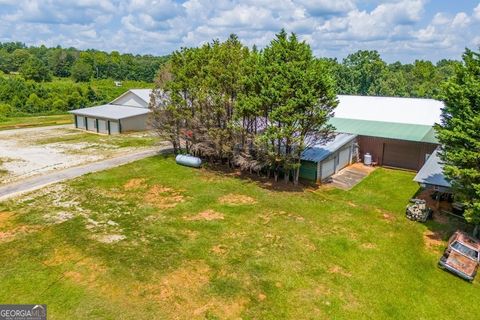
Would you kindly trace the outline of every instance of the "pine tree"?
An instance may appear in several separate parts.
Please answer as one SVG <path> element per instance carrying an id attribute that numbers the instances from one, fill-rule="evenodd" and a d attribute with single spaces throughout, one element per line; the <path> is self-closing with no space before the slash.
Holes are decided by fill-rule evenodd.
<path id="1" fill-rule="evenodd" d="M 283 29 L 264 51 L 260 71 L 262 80 L 261 87 L 261 95 L 267 119 L 267 127 L 260 139 L 264 144 L 276 180 L 281 169 L 284 173 L 285 182 L 289 181 L 291 172 L 294 172 L 294 183 L 298 184 L 301 154 L 319 140 L 329 140 L 333 128 L 326 123 L 333 114 L 333 110 L 337 104 L 333 79 L 327 75 L 327 65 L 315 59 L 309 45 L 298 40 L 295 34 L 288 35 Z"/>
<path id="2" fill-rule="evenodd" d="M 440 156 L 444 163 L 444 172 L 447 178 L 451 181 L 454 191 L 466 205 L 465 218 L 475 225 L 474 235 L 478 235 L 478 227 L 480 223 L 480 54 L 467 49 L 463 56 L 463 65 L 457 67 L 456 73 L 446 84 L 443 89 L 443 98 L 445 105 L 442 115 L 442 123 L 437 127 L 438 137 L 442 145 Z"/>

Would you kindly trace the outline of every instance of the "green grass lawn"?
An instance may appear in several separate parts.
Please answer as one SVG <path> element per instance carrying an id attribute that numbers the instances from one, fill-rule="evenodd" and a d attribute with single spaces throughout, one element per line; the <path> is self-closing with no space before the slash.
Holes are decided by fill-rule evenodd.
<path id="1" fill-rule="evenodd" d="M 32 127 L 47 126 L 56 125 L 69 124 L 73 123 L 72 115 L 68 114 L 63 114 L 59 115 L 37 116 L 11 117 L 5 118 L 2 120 L 0 120 L 0 130 L 4 130 L 22 128 Z"/>
<path id="2" fill-rule="evenodd" d="M 99 134 L 78 130 L 79 131 L 72 134 L 73 130 L 69 130 L 69 134 L 39 139 L 34 142 L 37 144 L 66 143 L 70 144 L 81 143 L 85 143 L 98 144 L 108 146 L 113 146 L 121 148 L 130 147 L 150 147 L 155 145 L 158 140 L 155 136 L 148 133 L 137 132 L 127 133 L 116 135 L 109 135 Z"/>
<path id="3" fill-rule="evenodd" d="M 86 176 L 0 205 L 0 274 L 0 303 L 46 303 L 50 319 L 390 319 L 477 319 L 480 312 L 480 290 L 478 281 L 470 284 L 436 267 L 443 248 L 443 242 L 426 243 L 424 233 L 442 231 L 445 238 L 455 227 L 434 222 L 425 225 L 408 221 L 404 216 L 404 206 L 417 190 L 412 173 L 379 168 L 351 191 L 332 190 L 272 191 L 255 182 L 175 165 L 172 158 L 153 157 L 118 168 Z"/>

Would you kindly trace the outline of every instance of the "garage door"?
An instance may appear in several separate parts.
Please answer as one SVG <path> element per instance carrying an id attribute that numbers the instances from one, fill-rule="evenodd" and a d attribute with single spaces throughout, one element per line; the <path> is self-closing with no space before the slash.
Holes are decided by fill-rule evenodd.
<path id="1" fill-rule="evenodd" d="M 107 122 L 106 120 L 100 120 L 99 118 L 98 123 L 98 132 L 103 133 L 107 133 L 108 135 L 108 131 Z"/>
<path id="2" fill-rule="evenodd" d="M 112 121 L 108 122 L 110 123 L 110 134 L 116 134 L 120 133 L 119 129 L 119 125 L 118 122 Z"/>
<path id="3" fill-rule="evenodd" d="M 388 166 L 400 168 L 418 170 L 420 151 L 421 153 L 420 146 L 414 143 L 401 144 L 389 143 L 385 143 L 384 146 L 383 165 Z"/>
<path id="4" fill-rule="evenodd" d="M 85 117 L 81 116 L 76 116 L 75 115 L 76 119 L 77 128 L 85 129 Z"/>
<path id="5" fill-rule="evenodd" d="M 95 132 L 97 131 L 96 126 L 96 122 L 94 118 L 87 118 L 87 129 L 90 131 L 95 131 Z"/>
<path id="6" fill-rule="evenodd" d="M 337 172 L 345 167 L 350 163 L 350 159 L 351 155 L 350 148 L 346 148 L 348 149 L 341 150 L 339 153 L 338 158 L 338 163 L 336 168 L 335 168 Z"/>
<path id="7" fill-rule="evenodd" d="M 329 160 L 322 162 L 321 173 L 321 180 L 323 180 L 329 177 L 335 173 L 335 159 L 330 159 L 332 160 Z"/>

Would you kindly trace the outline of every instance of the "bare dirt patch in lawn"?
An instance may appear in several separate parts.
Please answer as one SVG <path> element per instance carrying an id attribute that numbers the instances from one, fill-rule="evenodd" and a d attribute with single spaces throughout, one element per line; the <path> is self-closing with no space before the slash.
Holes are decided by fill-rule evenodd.
<path id="1" fill-rule="evenodd" d="M 144 201 L 149 204 L 157 208 L 163 209 L 174 208 L 179 204 L 185 202 L 185 198 L 180 191 L 167 187 L 159 185 L 153 185 L 147 192 L 144 197 Z"/>
<path id="2" fill-rule="evenodd" d="M 223 214 L 210 209 L 198 213 L 197 215 L 192 216 L 184 217 L 185 220 L 190 221 L 196 221 L 203 220 L 208 221 L 217 220 L 221 220 L 225 219 Z"/>
<path id="3" fill-rule="evenodd" d="M 377 245 L 373 243 L 362 243 L 360 246 L 361 248 L 366 249 L 373 249 L 377 248 Z"/>
<path id="4" fill-rule="evenodd" d="M 8 242 L 12 241 L 18 236 L 25 235 L 40 230 L 41 228 L 40 226 L 32 225 L 26 225 L 22 226 L 16 227 L 10 230 L 2 231 L 0 231 L 0 242 Z"/>
<path id="5" fill-rule="evenodd" d="M 107 270 L 105 266 L 102 264 L 89 257 L 85 257 L 77 262 L 72 270 L 65 272 L 64 275 L 67 279 L 79 284 L 85 285 L 91 288 L 96 288 L 99 284 L 99 278 L 106 273 Z"/>
<path id="6" fill-rule="evenodd" d="M 123 240 L 126 239 L 126 236 L 121 234 L 104 234 L 102 235 L 97 235 L 93 236 L 93 239 L 103 243 L 110 244 L 118 242 Z"/>
<path id="7" fill-rule="evenodd" d="M 145 186 L 145 179 L 141 178 L 135 178 L 128 180 L 123 186 L 123 188 L 126 190 L 133 190 L 141 188 Z"/>
<path id="8" fill-rule="evenodd" d="M 188 237 L 189 240 L 195 240 L 201 232 L 193 230 L 187 229 L 181 232 L 181 233 L 187 237 Z"/>
<path id="9" fill-rule="evenodd" d="M 338 274 L 347 277 L 351 277 L 351 274 L 341 267 L 337 265 L 332 265 L 328 270 L 329 273 L 334 274 Z"/>
<path id="10" fill-rule="evenodd" d="M 92 288 L 99 286 L 98 280 L 100 276 L 106 273 L 107 269 L 101 262 L 95 260 L 94 258 L 86 256 L 78 249 L 69 245 L 55 248 L 51 256 L 42 262 L 49 267 L 58 266 L 68 269 L 62 274 L 65 278 L 75 283 L 87 286 Z"/>
<path id="11" fill-rule="evenodd" d="M 54 224 L 59 224 L 67 221 L 72 219 L 74 216 L 75 215 L 71 212 L 60 211 L 62 212 L 57 212 L 52 214 L 48 214 L 44 215 L 45 220 L 49 223 Z"/>
<path id="12" fill-rule="evenodd" d="M 174 319 L 203 318 L 208 314 L 212 314 L 218 317 L 226 319 L 234 319 L 238 318 L 246 305 L 247 300 L 243 298 L 232 299 L 228 299 L 212 296 L 205 293 L 204 289 L 209 283 L 212 272 L 209 266 L 203 261 L 191 261 L 186 262 L 177 269 L 163 276 L 157 281 L 151 281 L 147 284 L 138 282 L 133 291 L 136 297 L 156 303 L 162 306 L 161 310 Z"/>
<path id="13" fill-rule="evenodd" d="M 390 223 L 395 221 L 396 219 L 393 213 L 388 212 L 383 210 L 377 209 L 377 212 L 381 213 L 381 217 L 386 221 Z"/>
<path id="14" fill-rule="evenodd" d="M 424 241 L 426 246 L 430 249 L 437 250 L 442 246 L 444 245 L 444 243 L 443 239 L 444 233 L 440 231 L 438 231 L 426 230 L 423 234 Z"/>
<path id="15" fill-rule="evenodd" d="M 228 194 L 219 198 L 219 202 L 222 204 L 233 205 L 246 205 L 255 204 L 256 200 L 253 198 L 245 195 L 237 194 Z"/>
<path id="16" fill-rule="evenodd" d="M 226 254 L 228 250 L 227 246 L 223 245 L 219 244 L 221 245 L 216 245 L 212 247 L 211 252 L 218 255 L 222 255 Z"/>
<path id="17" fill-rule="evenodd" d="M 0 229 L 7 226 L 11 224 L 15 213 L 7 211 L 2 211 L 4 212 L 0 212 Z"/>
<path id="18" fill-rule="evenodd" d="M 68 246 L 59 247 L 55 248 L 51 256 L 47 259 L 42 262 L 48 266 L 56 266 L 61 265 L 67 263 L 73 263 L 82 259 L 83 258 L 82 254 L 78 250 L 73 247 Z"/>

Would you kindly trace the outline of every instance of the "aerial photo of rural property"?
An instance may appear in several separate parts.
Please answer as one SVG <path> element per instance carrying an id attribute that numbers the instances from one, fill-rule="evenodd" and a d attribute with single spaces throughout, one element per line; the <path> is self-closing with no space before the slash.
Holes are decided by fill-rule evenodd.
<path id="1" fill-rule="evenodd" d="M 480 129 L 480 0 L 218 0 L 0 0 L 0 320 L 102 319 L 256 320 L 351 319 L 480 319 Z"/>

